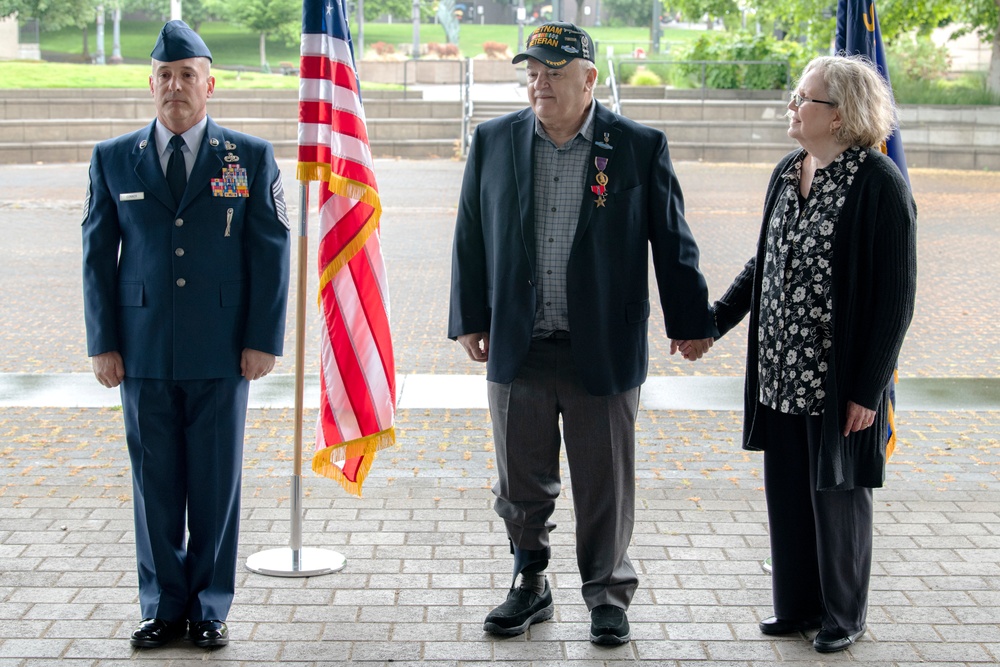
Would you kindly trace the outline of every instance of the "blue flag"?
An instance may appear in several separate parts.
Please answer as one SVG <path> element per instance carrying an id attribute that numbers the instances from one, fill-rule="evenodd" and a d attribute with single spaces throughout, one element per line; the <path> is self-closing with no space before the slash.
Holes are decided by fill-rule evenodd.
<path id="1" fill-rule="evenodd" d="M 838 54 L 865 56 L 875 64 L 880 75 L 891 85 L 879 23 L 874 0 L 838 0 L 838 5 L 835 49 Z M 882 149 L 895 163 L 909 185 L 909 180 L 905 157 L 898 129 L 888 139 Z"/>
<path id="2" fill-rule="evenodd" d="M 835 49 L 838 54 L 866 56 L 872 63 L 892 90 L 879 23 L 874 0 L 838 0 L 838 6 Z M 882 152 L 889 156 L 897 166 L 908 185 L 909 179 L 902 144 L 898 129 L 881 146 Z M 892 454 L 896 445 L 895 410 L 896 398 L 895 389 L 896 377 L 889 385 L 888 425 L 886 454 L 887 460 Z"/>

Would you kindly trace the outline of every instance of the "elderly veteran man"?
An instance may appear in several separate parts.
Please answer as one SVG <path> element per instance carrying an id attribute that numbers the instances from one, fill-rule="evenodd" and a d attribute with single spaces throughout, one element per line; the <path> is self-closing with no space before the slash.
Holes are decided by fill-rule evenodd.
<path id="1" fill-rule="evenodd" d="M 485 362 L 499 478 L 494 488 L 496 510 L 505 522 L 514 562 L 511 588 L 506 601 L 487 615 L 483 630 L 501 636 L 517 635 L 553 615 L 553 598 L 544 572 L 550 559 L 551 516 L 561 489 L 559 456 L 561 441 L 565 443 L 576 515 L 576 553 L 584 599 L 591 613 L 590 641 L 615 646 L 631 639 L 626 612 L 639 581 L 626 552 L 633 531 L 635 417 L 647 367 L 648 263 L 650 248 L 672 350 L 693 361 L 703 355 L 716 335 L 706 282 L 698 267 L 698 248 L 683 214 L 683 200 L 662 133 L 610 112 L 592 97 L 597 74 L 590 35 L 571 23 L 546 23 L 535 30 L 513 63 L 526 61 L 529 108 L 479 125 L 473 138 L 460 197 L 454 241 L 449 337 L 458 340 L 473 361 Z"/>
<path id="2" fill-rule="evenodd" d="M 270 143 L 220 127 L 207 116 L 207 101 L 214 92 L 210 51 L 200 37 L 180 20 L 165 24 L 153 49 L 149 82 L 157 118 L 143 129 L 99 144 L 93 150 L 83 224 L 84 300 L 88 347 L 96 377 L 106 388 L 120 386 L 126 439 L 131 461 L 141 621 L 130 638 L 133 647 L 156 648 L 188 634 L 192 644 L 203 647 L 223 646 L 230 641 L 225 621 L 234 596 L 243 444 L 249 382 L 267 375 L 282 352 L 289 269 L 289 232 L 280 176 Z"/>

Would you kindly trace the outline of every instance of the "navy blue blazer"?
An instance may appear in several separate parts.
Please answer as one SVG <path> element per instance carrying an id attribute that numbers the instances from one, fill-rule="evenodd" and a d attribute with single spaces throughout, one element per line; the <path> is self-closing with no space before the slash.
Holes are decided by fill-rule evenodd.
<path id="1" fill-rule="evenodd" d="M 677 339 L 700 339 L 716 335 L 706 282 L 698 267 L 699 251 L 685 219 L 681 189 L 673 171 L 664 133 L 610 112 L 598 103 L 594 123 L 594 141 L 587 178 L 580 186 L 582 207 L 567 269 L 568 310 L 573 355 L 584 386 L 593 395 L 611 395 L 639 386 L 645 380 L 648 364 L 647 325 L 650 312 L 648 269 L 650 248 L 668 335 Z M 453 250 L 452 281 L 448 336 L 453 339 L 463 334 L 490 332 L 487 380 L 507 384 L 515 379 L 530 345 L 536 308 L 532 144 L 535 139 L 535 113 L 530 108 L 478 125 L 473 137 L 460 196 Z M 598 207 L 591 186 L 597 183 L 596 157 L 608 158 L 606 206 Z"/>
<path id="2" fill-rule="evenodd" d="M 288 289 L 290 238 L 279 171 L 269 142 L 217 126 L 210 118 L 180 206 L 173 201 L 157 153 L 154 136 L 155 121 L 143 129 L 96 145 L 89 169 L 90 182 L 83 224 L 83 261 L 84 303 L 89 357 L 114 350 L 122 353 L 126 376 L 158 379 L 193 380 L 239 376 L 242 349 L 249 348 L 278 355 L 282 354 Z M 224 196 L 240 185 L 241 169 L 246 171 L 245 196 Z M 226 174 L 231 180 L 225 185 L 223 168 L 236 166 Z"/>

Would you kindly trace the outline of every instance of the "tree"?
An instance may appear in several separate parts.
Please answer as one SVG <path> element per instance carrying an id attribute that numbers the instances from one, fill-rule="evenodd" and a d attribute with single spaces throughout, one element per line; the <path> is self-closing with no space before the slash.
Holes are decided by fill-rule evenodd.
<path id="1" fill-rule="evenodd" d="M 603 5 L 608 14 L 608 23 L 615 25 L 648 25 L 651 19 L 651 2 L 647 0 L 604 0 Z"/>
<path id="2" fill-rule="evenodd" d="M 983 41 L 992 43 L 991 59 L 987 77 L 987 89 L 996 96 L 1000 96 L 1000 0 L 966 0 L 955 8 L 956 18 L 961 22 L 969 26 L 965 32 L 975 32 Z"/>
<path id="3" fill-rule="evenodd" d="M 128 11 L 142 12 L 151 15 L 157 15 L 164 21 L 170 18 L 170 0 L 122 0 L 122 9 Z M 199 31 L 202 23 L 213 17 L 202 0 L 183 0 L 182 7 L 182 18 L 195 32 Z"/>
<path id="4" fill-rule="evenodd" d="M 290 43 L 298 42 L 301 30 L 301 0 L 241 0 L 235 3 L 228 0 L 205 0 L 205 7 L 210 12 L 232 22 L 243 26 L 258 33 L 261 68 L 266 71 L 268 67 L 266 53 L 266 40 L 268 36 L 276 36 Z"/>
<path id="5" fill-rule="evenodd" d="M 373 21 L 384 15 L 390 15 L 396 18 L 405 19 L 410 18 L 412 11 L 412 0 L 365 0 L 364 5 L 364 17 L 366 21 Z M 430 3 L 420 3 L 429 6 Z M 425 10 L 422 8 L 422 17 Z"/>
<path id="6" fill-rule="evenodd" d="M 703 16 L 707 16 L 707 26 L 710 30 L 714 24 L 714 19 L 722 19 L 726 27 L 735 27 L 737 18 L 741 16 L 741 10 L 736 0 L 674 0 L 670 3 L 674 8 L 680 11 L 687 21 L 697 21 Z"/>
<path id="7" fill-rule="evenodd" d="M 38 19 L 41 28 L 46 31 L 57 30 L 68 27 L 80 27 L 93 20 L 96 3 L 91 0 L 0 0 L 0 19 L 17 14 L 20 19 Z"/>
<path id="8" fill-rule="evenodd" d="M 884 42 L 891 43 L 900 35 L 916 30 L 919 35 L 926 36 L 934 29 L 952 18 L 953 8 L 954 3 L 941 0 L 881 0 L 877 5 L 880 25 Z"/>
<path id="9" fill-rule="evenodd" d="M 779 37 L 803 42 L 812 50 L 818 52 L 828 51 L 832 44 L 836 23 L 836 0 L 748 0 L 747 5 L 757 21 L 765 31 L 773 31 Z"/>
<path id="10" fill-rule="evenodd" d="M 915 29 L 924 34 L 950 20 L 962 27 L 953 36 L 975 33 L 985 42 L 992 44 L 991 60 L 987 76 L 987 88 L 992 94 L 1000 96 L 1000 0 L 966 0 L 957 3 L 946 0 L 886 0 L 877 6 L 884 40 L 890 41 L 899 35 Z"/>

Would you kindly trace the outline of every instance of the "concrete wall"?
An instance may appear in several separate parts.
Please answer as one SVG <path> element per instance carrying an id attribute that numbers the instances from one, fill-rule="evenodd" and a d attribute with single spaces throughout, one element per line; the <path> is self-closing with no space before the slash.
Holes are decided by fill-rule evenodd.
<path id="1" fill-rule="evenodd" d="M 8 17 L 0 20 L 0 60 L 10 60 L 18 58 L 19 38 L 17 17 Z"/>

